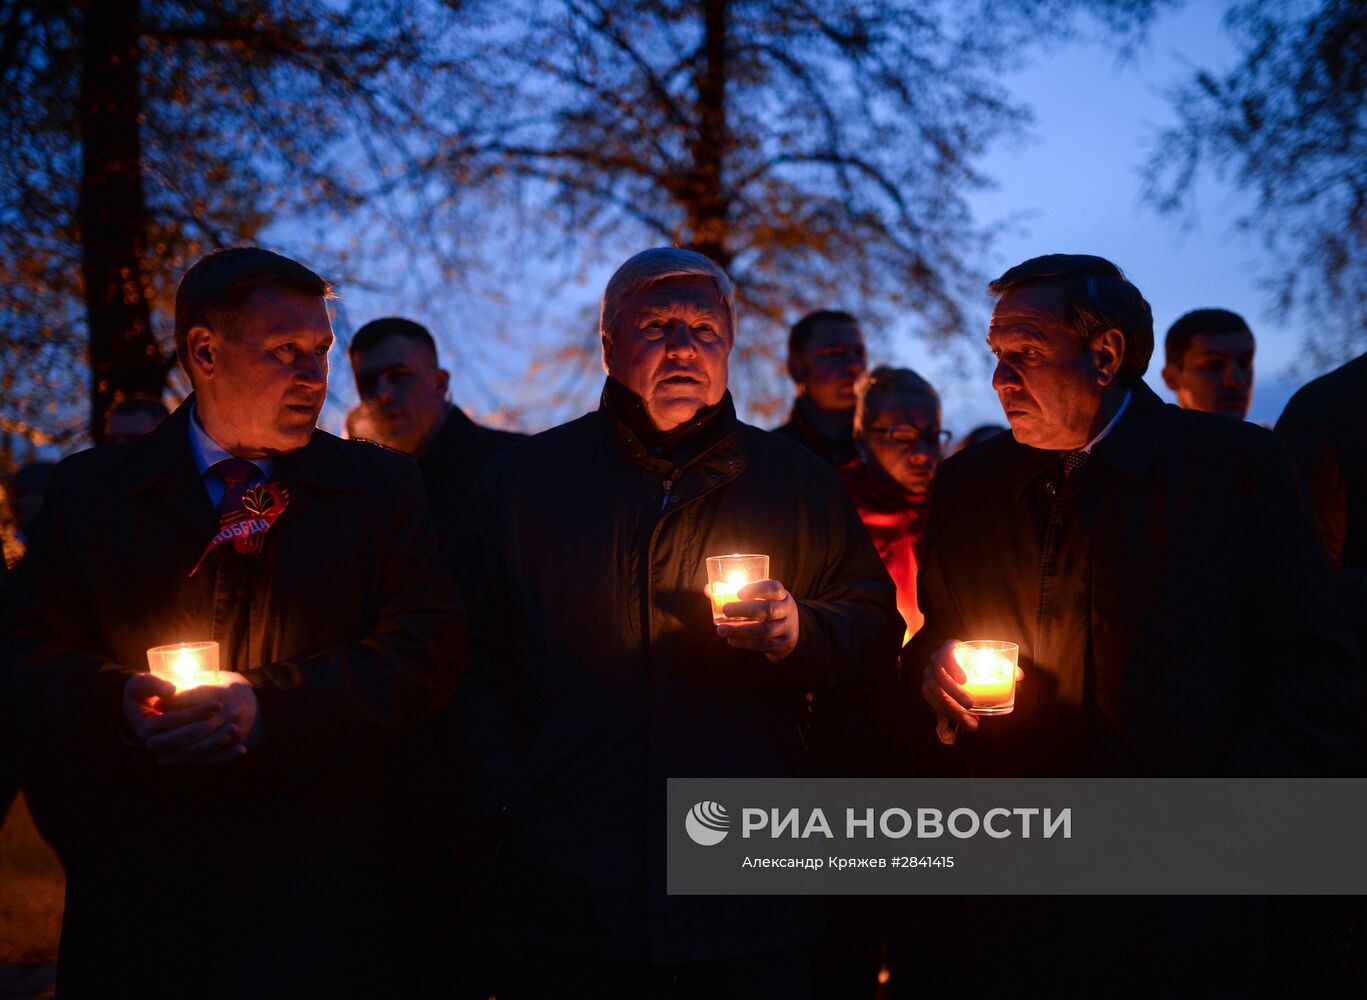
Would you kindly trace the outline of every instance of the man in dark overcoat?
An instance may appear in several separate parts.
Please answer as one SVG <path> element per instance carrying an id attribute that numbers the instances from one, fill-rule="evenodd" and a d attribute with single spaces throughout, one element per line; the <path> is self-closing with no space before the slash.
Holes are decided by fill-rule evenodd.
<path id="1" fill-rule="evenodd" d="M 492 460 L 472 500 L 473 535 L 463 589 L 471 619 L 471 662 L 460 695 L 492 809 L 506 815 L 498 862 L 510 957 L 499 997 L 809 996 L 818 900 L 667 896 L 665 889 L 665 830 L 684 818 L 665 814 L 666 779 L 672 777 L 801 776 L 808 772 L 801 725 L 808 691 L 859 682 L 894 663 L 901 628 L 892 584 L 833 470 L 808 449 L 738 421 L 726 383 L 735 327 L 734 286 L 720 266 L 692 251 L 658 248 L 630 258 L 607 283 L 600 326 L 607 380 L 598 411 L 529 439 Z M 713 624 L 705 559 L 729 553 L 769 554 L 771 579 L 751 582 L 724 608 L 746 623 Z"/>
<path id="2" fill-rule="evenodd" d="M 917 581 L 925 625 L 903 650 L 903 682 L 919 685 L 928 711 L 918 724 L 947 744 L 936 766 L 950 773 L 988 776 L 1194 777 L 1340 774 L 1350 759 L 1352 719 L 1360 697 L 1357 651 L 1302 512 L 1286 455 L 1265 428 L 1163 404 L 1141 379 L 1154 347 L 1150 306 L 1114 264 L 1096 256 L 1052 255 L 1025 261 L 990 285 L 997 298 L 987 340 L 998 361 L 992 380 L 1012 430 L 944 461 L 934 484 L 927 560 Z M 1241 995 L 1257 990 L 1266 948 L 1262 902 L 1253 900 L 1097 900 L 973 901 L 957 937 L 968 951 L 945 961 L 968 992 L 1013 984 L 1070 995 L 1100 974 L 1115 980 L 1120 995 Z M 1018 643 L 1022 675 L 1011 714 L 983 718 L 970 714 L 952 644 L 974 638 Z M 977 962 L 971 944 L 1004 932 L 1015 950 L 1006 962 Z M 1220 957 L 1236 953 L 1257 959 L 1237 962 Z"/>
<path id="3" fill-rule="evenodd" d="M 1358 691 L 1356 650 L 1299 506 L 1293 472 L 1274 436 L 1262 428 L 1164 405 L 1142 381 L 1153 345 L 1150 307 L 1112 263 L 1082 255 L 1054 255 L 1025 262 L 991 285 L 998 297 L 987 342 L 999 360 L 992 380 L 1013 431 L 944 463 L 935 484 L 928 560 L 919 580 L 926 624 L 903 653 L 908 675 L 926 668 L 924 695 L 940 715 L 940 733 L 972 734 L 958 751 L 979 773 L 1221 776 L 1337 773 L 1342 769 Z M 954 669 L 948 643 L 968 638 L 1016 641 L 1024 674 L 1012 715 L 982 719 L 966 711 L 945 668 Z"/>
<path id="4" fill-rule="evenodd" d="M 68 890 L 58 974 L 58 995 L 73 997 L 384 996 L 393 993 L 387 882 L 378 836 L 384 804 L 384 749 L 437 711 L 458 680 L 464 627 L 453 585 L 442 564 L 417 468 L 410 460 L 369 444 L 344 442 L 314 427 L 325 395 L 331 333 L 324 280 L 294 261 L 253 247 L 211 253 L 188 270 L 177 293 L 175 340 L 195 393 L 157 429 L 135 442 L 80 453 L 59 464 L 33 544 L 11 583 L 0 647 L 11 664 L 27 737 L 62 781 Z M 183 689 L 146 671 L 150 646 L 217 640 L 221 670 L 215 682 Z"/>

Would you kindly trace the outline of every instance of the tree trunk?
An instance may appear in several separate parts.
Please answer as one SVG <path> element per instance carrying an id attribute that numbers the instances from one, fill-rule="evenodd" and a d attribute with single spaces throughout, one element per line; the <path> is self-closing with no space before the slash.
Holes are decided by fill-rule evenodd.
<path id="1" fill-rule="evenodd" d="M 698 106 L 698 134 L 692 150 L 693 169 L 688 208 L 691 248 L 706 255 L 724 267 L 729 266 L 732 256 L 728 248 L 728 204 L 723 181 L 723 166 L 729 143 L 726 113 L 728 0 L 703 0 L 705 62 L 700 69 L 697 84 Z"/>
<path id="2" fill-rule="evenodd" d="M 105 415 L 116 396 L 141 393 L 160 397 L 165 387 L 167 367 L 151 329 L 147 279 L 143 268 L 146 215 L 141 176 L 139 58 L 140 0 L 84 0 L 83 50 L 79 116 L 82 145 L 82 175 L 78 208 L 91 366 L 91 434 L 96 443 L 103 443 Z"/>

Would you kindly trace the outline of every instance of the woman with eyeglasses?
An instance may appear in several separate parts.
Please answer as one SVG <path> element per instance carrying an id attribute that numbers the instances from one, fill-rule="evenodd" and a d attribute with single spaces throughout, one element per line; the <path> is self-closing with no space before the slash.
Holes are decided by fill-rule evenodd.
<path id="1" fill-rule="evenodd" d="M 940 399 L 932 386 L 912 370 L 879 366 L 858 379 L 852 437 L 858 458 L 838 468 L 840 475 L 897 589 L 897 604 L 909 637 L 924 623 L 916 600 L 917 550 L 925 532 L 930 487 L 948 434 L 940 429 Z M 868 996 L 890 977 L 899 982 L 923 961 L 919 943 L 927 934 L 925 909 L 910 897 L 854 897 L 832 901 L 832 919 L 837 929 L 820 962 L 820 997 Z M 841 698 L 822 692 L 813 701 L 813 743 L 827 775 L 891 776 L 916 773 L 921 753 L 915 735 L 908 733 L 895 684 Z"/>
<path id="2" fill-rule="evenodd" d="M 854 438 L 858 459 L 840 468 L 842 479 L 897 589 L 897 604 L 910 638 L 924 621 L 916 602 L 917 548 L 924 534 L 931 482 L 950 434 L 940 428 L 940 400 L 937 392 L 925 379 L 909 369 L 880 366 L 862 376 L 856 386 Z"/>

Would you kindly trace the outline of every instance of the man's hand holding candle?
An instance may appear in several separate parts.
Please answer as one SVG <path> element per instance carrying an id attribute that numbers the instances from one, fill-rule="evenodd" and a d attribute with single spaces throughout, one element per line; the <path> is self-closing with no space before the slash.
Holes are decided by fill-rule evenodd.
<path id="1" fill-rule="evenodd" d="M 236 759 L 260 743 L 262 736 L 254 690 L 241 674 L 219 671 L 217 684 L 197 687 L 178 694 L 170 682 L 150 674 L 140 674 L 130 679 L 125 686 L 123 700 L 124 715 L 135 735 L 158 758 L 158 763 L 169 766 L 201 766 L 225 763 Z"/>
<path id="2" fill-rule="evenodd" d="M 781 582 L 770 579 L 753 582 L 741 587 L 737 594 L 738 600 L 725 604 L 724 612 L 728 618 L 743 618 L 747 621 L 717 624 L 717 631 L 732 647 L 763 652 L 771 662 L 778 662 L 791 654 L 796 647 L 799 635 L 799 617 L 796 602 Z"/>
<path id="3" fill-rule="evenodd" d="M 974 701 L 972 695 L 962 686 L 969 678 L 953 652 L 960 640 L 951 640 L 944 643 L 932 656 L 930 663 L 923 672 L 922 696 L 937 714 L 936 730 L 939 740 L 946 745 L 952 745 L 956 742 L 958 726 L 962 726 L 970 732 L 977 732 L 980 718 L 971 711 Z M 1024 672 L 1018 665 L 1015 669 L 1015 680 L 1018 684 L 1024 678 Z"/>
<path id="4" fill-rule="evenodd" d="M 149 740 L 167 733 L 206 734 L 220 728 L 217 719 L 222 707 L 216 700 L 206 699 L 194 705 L 171 709 L 168 702 L 176 693 L 175 684 L 149 673 L 140 673 L 130 678 L 125 685 L 122 698 L 122 709 L 124 716 L 136 739 L 145 746 Z"/>

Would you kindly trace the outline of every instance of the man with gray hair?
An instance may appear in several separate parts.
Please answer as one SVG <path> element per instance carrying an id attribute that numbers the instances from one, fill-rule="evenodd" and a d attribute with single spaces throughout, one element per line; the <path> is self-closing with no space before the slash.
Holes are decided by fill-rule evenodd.
<path id="1" fill-rule="evenodd" d="M 613 275 L 604 294 L 600 325 L 606 384 L 597 410 L 493 458 L 471 500 L 473 534 L 461 565 L 473 629 L 461 717 L 482 777 L 487 812 L 504 816 L 498 899 L 509 922 L 501 997 L 811 996 L 811 946 L 819 935 L 817 901 L 667 896 L 665 877 L 666 781 L 669 777 L 802 776 L 807 766 L 799 731 L 808 692 L 854 684 L 893 664 L 901 630 L 891 582 L 833 471 L 810 451 L 738 420 L 727 388 L 728 360 L 736 335 L 735 290 L 723 269 L 696 252 L 665 248 L 636 254 Z M 769 555 L 770 577 L 743 585 L 716 622 L 707 591 L 706 557 L 737 552 Z"/>

